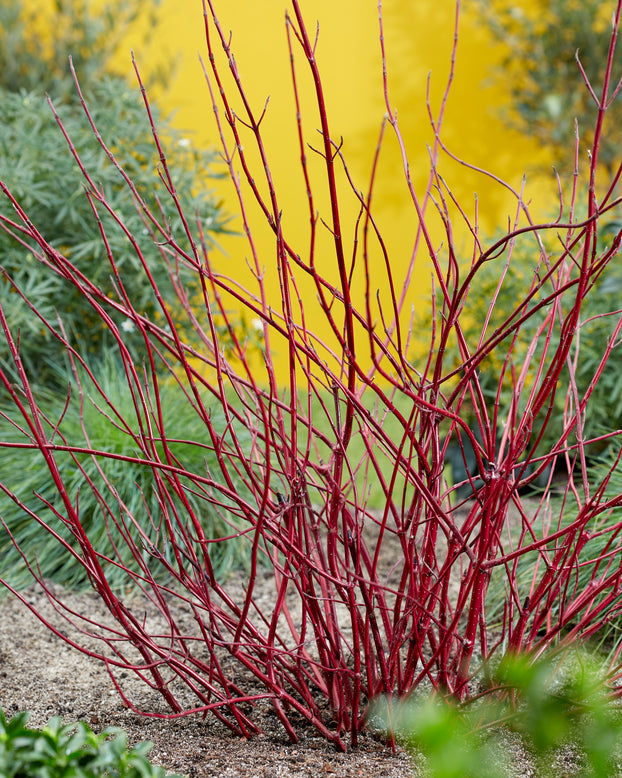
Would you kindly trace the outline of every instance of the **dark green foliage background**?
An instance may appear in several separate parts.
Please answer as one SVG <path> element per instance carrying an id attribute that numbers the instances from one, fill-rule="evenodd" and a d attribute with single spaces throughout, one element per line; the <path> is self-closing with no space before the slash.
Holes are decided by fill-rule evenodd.
<path id="1" fill-rule="evenodd" d="M 199 234 L 211 248 L 226 226 L 221 206 L 209 189 L 216 175 L 215 154 L 198 148 L 152 105 L 152 114 L 192 236 L 187 236 L 173 199 L 159 176 L 161 164 L 140 90 L 116 73 L 112 63 L 122 41 L 148 18 L 155 25 L 157 5 L 111 0 L 95 12 L 92 0 L 55 0 L 54 31 L 43 46 L 28 33 L 38 21 L 27 6 L 0 0 L 0 177 L 46 241 L 69 260 L 112 301 L 124 299 L 112 279 L 111 265 L 97 219 L 102 225 L 126 294 L 135 310 L 162 326 L 166 323 L 136 249 L 114 217 L 100 206 L 95 214 L 85 192 L 86 181 L 48 103 L 46 91 L 85 168 L 141 251 L 180 336 L 193 343 L 193 329 L 184 325 L 186 316 L 174 286 L 180 280 L 190 301 L 201 292 L 199 275 L 166 247 L 169 236 L 188 253 Z M 119 344 L 86 295 L 42 261 L 21 240 L 15 210 L 6 196 L 0 193 L 0 217 L 16 223 L 10 230 L 0 230 L 0 301 L 37 400 L 53 427 L 62 418 L 54 441 L 130 457 L 145 455 L 130 432 L 139 437 L 139 422 L 119 356 Z M 97 553 L 136 568 L 121 532 L 128 532 L 140 548 L 152 542 L 165 559 L 169 557 L 153 468 L 136 463 L 57 452 L 54 457 L 71 499 L 75 501 L 83 527 Z M 0 529 L 1 576 L 13 585 L 24 586 L 32 581 L 13 540 L 43 575 L 75 588 L 87 584 L 87 575 L 61 543 L 6 494 L 0 495 L 0 518 L 8 532 Z M 13 405 L 0 396 L 0 437 L 9 444 L 0 460 L 0 480 L 71 546 L 78 547 L 70 527 L 45 504 L 46 499 L 62 512 L 53 478 L 40 451 L 19 446 L 32 443 Z M 173 454 L 189 472 L 205 475 L 215 454 L 201 443 L 210 439 L 204 424 L 166 370 L 157 376 L 165 412 L 165 426 Z M 128 426 L 125 431 L 113 421 L 105 403 L 80 367 L 86 398 L 81 410 L 78 387 L 72 373 L 58 318 L 71 343 L 87 363 Z M 130 188 L 97 139 L 85 113 L 69 65 L 70 54 L 92 118 L 105 144 L 129 177 L 145 206 L 158 216 L 162 231 L 145 220 Z M 187 497 L 210 539 L 232 534 L 232 528 L 188 485 Z M 108 305 L 107 310 L 137 366 L 146 363 L 147 347 L 136 326 Z M 232 540 L 210 545 L 215 569 L 219 574 L 232 564 L 244 566 L 244 544 Z M 0 368 L 20 384 L 5 337 L 0 338 Z M 114 563 L 105 563 L 112 585 L 120 584 L 122 576 Z M 104 510 L 99 490 L 124 528 L 118 528 Z M 220 408 L 211 409 L 215 429 L 225 428 Z M 132 514 L 150 540 L 144 542 L 126 514 Z M 154 574 L 161 575 L 157 559 L 150 559 Z"/>
<path id="2" fill-rule="evenodd" d="M 118 565 L 139 569 L 131 550 L 134 545 L 157 579 L 167 575 L 160 558 L 174 564 L 163 504 L 167 506 L 178 548 L 184 548 L 189 540 L 180 534 L 171 507 L 159 489 L 153 468 L 146 464 L 118 459 L 114 455 L 152 460 L 149 444 L 142 441 L 142 431 L 149 425 L 157 435 L 158 421 L 151 411 L 149 421 L 143 412 L 139 423 L 128 384 L 120 364 L 109 357 L 99 368 L 98 383 L 112 405 L 108 405 L 83 370 L 79 370 L 80 386 L 66 375 L 58 383 L 69 382 L 71 400 L 65 408 L 67 398 L 56 391 L 38 391 L 38 405 L 48 421 L 46 431 L 54 444 L 94 449 L 112 455 L 95 458 L 86 453 L 55 452 L 54 460 L 80 520 L 80 525 L 98 555 L 112 587 L 127 585 L 127 575 Z M 4 493 L 0 497 L 0 519 L 11 532 L 0 532 L 1 576 L 10 584 L 21 589 L 33 581 L 21 554 L 36 564 L 40 575 L 76 590 L 88 585 L 88 574 L 56 537 Z M 65 516 L 54 479 L 39 449 L 21 447 L 32 442 L 13 406 L 0 407 L 0 435 L 15 447 L 5 447 L 0 462 L 0 483 L 12 485 L 14 495 L 53 529 L 64 541 L 80 553 L 80 546 L 71 525 L 54 513 L 49 504 Z M 158 383 L 168 449 L 180 468 L 204 478 L 219 467 L 204 424 L 174 381 L 165 378 Z M 208 547 L 215 574 L 222 575 L 231 567 L 245 567 L 248 549 L 242 538 L 220 539 L 235 533 L 235 523 L 230 524 L 208 504 L 209 488 L 203 494 L 188 479 L 180 478 L 186 497 L 208 539 L 219 539 Z M 211 421 L 216 432 L 222 435 L 227 425 L 223 411 L 218 406 L 211 410 Z M 187 517 L 187 511 L 178 498 L 175 505 L 190 539 L 196 536 Z M 162 444 L 155 438 L 156 449 L 162 461 L 167 462 Z M 79 389 L 85 394 L 83 408 L 78 401 Z M 195 551 L 200 558 L 202 552 L 197 543 Z"/>
<path id="3" fill-rule="evenodd" d="M 579 165 L 587 167 L 587 152 L 592 146 L 597 106 L 588 89 L 576 61 L 578 57 L 596 95 L 601 96 L 611 36 L 611 17 L 616 4 L 599 0 L 539 0 L 525 10 L 524 5 L 498 0 L 476 0 L 483 23 L 488 26 L 503 48 L 498 78 L 511 97 L 513 110 L 504 115 L 509 124 L 537 139 L 553 152 L 555 164 L 565 173 L 571 173 L 574 167 L 574 140 L 576 119 L 581 140 Z M 622 140 L 622 95 L 618 94 L 607 113 L 599 148 L 599 159 L 611 172 L 619 163 L 619 151 Z M 609 92 L 610 97 L 622 72 L 622 48 L 618 45 L 615 55 L 614 80 Z"/>
<path id="4" fill-rule="evenodd" d="M 159 160 L 148 118 L 137 83 L 129 84 L 114 68 L 115 59 L 129 63 L 130 52 L 121 51 L 122 43 L 155 34 L 158 4 L 112 1 L 97 6 L 90 0 L 54 0 L 53 33 L 40 42 L 31 32 L 41 27 L 41 21 L 26 5 L 0 0 L 0 177 L 45 239 L 112 299 L 120 298 L 111 279 L 111 268 L 97 220 L 85 192 L 86 183 L 46 100 L 48 94 L 92 179 L 139 246 L 181 334 L 189 337 L 166 261 L 178 271 L 191 300 L 200 287 L 196 273 L 189 272 L 179 257 L 166 252 L 167 235 L 173 236 L 183 249 L 191 251 L 191 241 L 185 234 L 174 203 L 159 176 Z M 25 295 L 48 325 L 59 332 L 58 316 L 72 341 L 86 356 L 102 355 L 115 341 L 84 295 L 34 257 L 14 233 L 0 232 L 0 297 L 31 380 L 45 385 L 54 379 L 57 364 L 65 362 L 65 348 L 19 296 Z M 226 217 L 209 187 L 216 174 L 214 153 L 196 148 L 152 105 L 155 123 L 174 177 L 180 203 L 195 235 L 201 233 L 212 247 L 214 237 L 225 229 Z M 110 214 L 101 207 L 97 209 L 127 294 L 137 312 L 164 321 L 134 247 Z M 90 111 L 103 140 L 130 178 L 147 207 L 158 215 L 163 232 L 146 225 L 133 194 L 97 140 L 83 110 L 70 67 L 70 56 Z M 140 336 L 127 324 L 123 340 L 140 362 L 145 350 Z M 15 219 L 15 213 L 7 198 L 0 194 L 0 217 Z M 149 82 L 165 81 L 170 70 L 169 62 Z M 0 347 L 0 365 L 10 369 L 6 348 Z M 119 326 L 124 318 L 108 311 Z"/>
<path id="5" fill-rule="evenodd" d="M 541 284 L 521 314 L 533 313 L 521 326 L 520 337 L 511 345 L 511 335 L 490 355 L 483 358 L 478 364 L 479 379 L 490 412 L 494 406 L 501 381 L 501 391 L 499 395 L 500 419 L 506 419 L 514 394 L 509 367 L 502 373 L 503 365 L 495 360 L 495 354 L 510 354 L 509 366 L 513 365 L 517 374 L 523 367 L 533 338 L 551 306 L 538 307 L 542 301 L 555 292 L 553 282 L 546 278 L 548 260 L 544 259 L 535 236 L 528 233 L 516 238 L 507 270 L 500 285 L 506 258 L 490 259 L 479 271 L 468 290 L 465 306 L 470 315 L 462 317 L 461 324 L 468 346 L 473 354 L 479 342 L 494 337 L 514 313 L 517 301 L 522 299 L 531 286 Z M 580 400 L 588 388 L 598 368 L 604 352 L 604 346 L 611 338 L 617 322 L 622 290 L 622 269 L 614 261 L 607 266 L 607 271 L 588 292 L 581 312 L 581 323 L 575 345 L 580 350 L 576 364 L 576 378 Z M 588 439 L 622 427 L 622 383 L 619 379 L 622 368 L 622 345 L 614 341 L 614 347 L 591 397 L 589 412 L 584 419 L 584 438 Z M 539 446 L 540 450 L 549 450 L 557 443 L 563 430 L 568 375 L 566 366 L 561 376 L 561 389 L 556 393 L 552 412 Z M 544 354 L 545 339 L 541 336 L 530 363 L 530 374 L 534 376 L 539 365 L 548 358 Z M 601 230 L 599 251 L 605 249 L 618 229 L 617 222 L 610 222 Z M 546 239 L 546 252 L 554 263 L 564 249 L 552 236 Z M 453 354 L 453 365 L 457 367 L 463 362 L 455 339 L 449 344 L 448 355 Z M 575 287 L 570 287 L 562 297 L 562 311 L 568 310 L 574 299 Z M 500 283 L 497 299 L 484 332 L 482 327 L 484 319 L 478 312 L 488 311 Z M 560 324 L 557 320 L 553 326 L 551 354 L 559 340 Z M 544 412 L 533 423 L 532 441 L 541 430 L 544 420 Z M 603 443 L 588 447 L 588 454 L 597 455 L 607 446 Z M 569 440 L 570 445 L 575 440 L 574 433 Z M 467 420 L 476 423 L 475 416 Z"/>
<path id="6" fill-rule="evenodd" d="M 15 93 L 0 89 L 0 176 L 43 236 L 113 299 L 121 298 L 111 278 L 111 268 L 96 218 L 84 191 L 85 182 L 44 96 L 37 92 Z M 83 294 L 35 258 L 18 240 L 19 234 L 14 230 L 15 239 L 5 232 L 0 232 L 0 254 L 3 278 L 0 293 L 14 335 L 19 331 L 21 356 L 32 378 L 42 383 L 52 379 L 51 366 L 64 359 L 64 348 L 21 298 L 18 290 L 32 302 L 41 316 L 53 326 L 60 315 L 64 328 L 85 354 L 99 353 L 112 345 L 113 339 Z M 119 78 L 107 78 L 92 88 L 89 106 L 102 137 L 132 179 L 139 194 L 153 211 L 162 213 L 161 224 L 188 250 L 191 244 L 183 233 L 180 217 L 157 174 L 157 156 L 146 113 L 139 94 Z M 165 235 L 157 234 L 154 241 L 136 206 L 133 195 L 97 141 L 80 106 L 63 103 L 56 108 L 86 168 L 137 242 L 163 295 L 182 331 L 179 308 L 168 267 L 156 241 L 166 242 Z M 217 204 L 206 189 L 206 180 L 212 173 L 212 154 L 180 145 L 181 136 L 165 121 L 159 122 L 183 207 L 191 219 L 195 214 L 207 236 L 223 230 L 223 220 Z M 135 249 L 111 216 L 100 207 L 99 214 L 127 294 L 137 310 L 156 320 L 161 314 Z M 191 295 L 198 291 L 198 278 L 180 263 L 180 274 Z M 0 200 L 0 214 L 14 219 L 12 206 L 3 196 Z M 138 334 L 133 338 L 128 334 L 125 343 L 139 353 L 142 345 Z M 110 312 L 118 326 L 124 318 Z M 167 260 L 174 264 L 178 258 L 168 255 Z"/>

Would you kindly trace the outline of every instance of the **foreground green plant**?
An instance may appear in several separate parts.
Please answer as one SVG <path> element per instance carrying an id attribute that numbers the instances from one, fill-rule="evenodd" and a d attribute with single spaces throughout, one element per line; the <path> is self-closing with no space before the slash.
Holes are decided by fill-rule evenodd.
<path id="1" fill-rule="evenodd" d="M 167 775 L 165 769 L 154 765 L 146 757 L 154 744 L 145 742 L 128 749 L 127 735 L 122 729 L 115 727 L 107 728 L 96 735 L 85 722 L 81 722 L 64 725 L 60 717 L 53 717 L 42 730 L 31 729 L 26 726 L 30 715 L 27 711 L 19 713 L 9 720 L 0 709 L 0 775 L 5 778 L 163 778 Z M 169 778 L 184 778 L 177 774 L 169 774 Z"/>
<path id="2" fill-rule="evenodd" d="M 606 778 L 615 774 L 622 728 L 622 716 L 619 709 L 613 706 L 606 686 L 594 658 L 584 653 L 573 652 L 564 660 L 546 658 L 534 662 L 527 656 L 506 656 L 494 671 L 488 673 L 487 685 L 492 688 L 462 705 L 452 699 L 434 695 L 413 702 L 399 703 L 393 709 L 384 702 L 375 709 L 380 721 L 413 752 L 425 756 L 425 773 L 434 778 L 497 778 L 514 774 L 507 752 L 507 737 L 512 733 L 519 735 L 539 775 L 557 775 L 554 764 L 559 748 L 570 747 L 583 775 Z"/>

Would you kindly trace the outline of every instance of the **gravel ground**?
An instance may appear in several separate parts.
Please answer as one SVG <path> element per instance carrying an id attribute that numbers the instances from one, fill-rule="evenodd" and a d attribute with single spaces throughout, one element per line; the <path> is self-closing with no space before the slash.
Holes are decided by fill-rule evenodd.
<path id="1" fill-rule="evenodd" d="M 127 731 L 130 745 L 147 740 L 155 743 L 149 758 L 169 771 L 195 778 L 218 776 L 225 778 L 287 778 L 291 776 L 326 778 L 333 776 L 375 778 L 410 778 L 423 775 L 421 760 L 416 761 L 402 748 L 395 753 L 379 738 L 364 732 L 357 748 L 342 754 L 312 731 L 302 732 L 299 743 L 292 745 L 268 704 L 252 717 L 265 733 L 249 740 L 238 737 L 213 717 L 190 716 L 172 720 L 140 716 L 127 708 L 115 689 L 102 663 L 82 654 L 57 637 L 17 599 L 3 594 L 0 599 L 0 706 L 9 716 L 26 709 L 32 712 L 31 726 L 42 726 L 53 716 L 60 715 L 67 723 L 83 719 L 97 732 L 108 726 L 118 726 Z M 522 743 L 515 737 L 508 736 L 499 749 L 499 757 L 509 764 L 511 778 L 537 775 Z M 129 696 L 147 709 L 166 712 L 160 699 L 131 674 L 123 673 L 119 679 Z M 102 607 L 93 593 L 63 594 L 63 600 L 84 617 L 101 618 Z M 571 748 L 559 753 L 551 774 L 557 776 L 581 775 L 580 762 Z M 53 623 L 60 624 L 59 619 L 40 590 L 34 587 L 25 593 L 28 603 Z M 61 629 L 71 636 L 66 624 Z"/>
<path id="2" fill-rule="evenodd" d="M 66 722 L 85 720 L 96 732 L 110 725 L 123 727 L 128 733 L 130 744 L 146 740 L 153 741 L 152 760 L 170 770 L 195 778 L 218 776 L 234 778 L 307 776 L 317 778 L 361 776 L 379 778 L 403 778 L 414 774 L 408 754 L 402 750 L 394 754 L 384 743 L 370 735 L 362 735 L 359 747 L 345 754 L 339 752 L 311 732 L 303 734 L 298 744 L 291 744 L 269 710 L 259 712 L 259 723 L 266 734 L 247 740 L 237 737 L 211 716 L 204 720 L 197 716 L 174 720 L 147 718 L 132 713 L 123 704 L 102 664 L 80 653 L 55 636 L 18 600 L 3 596 L 0 602 L 0 706 L 10 715 L 22 710 L 32 710 L 31 726 L 42 726 L 53 716 L 61 715 Z M 71 595 L 72 605 L 83 615 L 98 615 L 98 601 L 92 594 Z M 28 592 L 28 601 L 53 618 L 53 614 L 42 594 L 34 588 Z M 135 696 L 150 692 L 131 677 L 124 677 L 123 681 Z"/>
<path id="3" fill-rule="evenodd" d="M 362 734 L 357 748 L 342 754 L 311 730 L 301 732 L 299 744 L 291 743 L 268 703 L 254 712 L 253 718 L 265 734 L 248 740 L 238 737 L 211 715 L 205 719 L 196 715 L 173 720 L 140 716 L 128 709 L 115 689 L 103 663 L 82 654 L 57 637 L 17 599 L 0 592 L 0 706 L 10 715 L 22 710 L 32 711 L 31 726 L 42 726 L 53 716 L 60 715 L 67 722 L 84 720 L 97 732 L 108 726 L 119 726 L 127 731 L 130 744 L 148 740 L 155 743 L 150 758 L 168 770 L 194 778 L 217 776 L 236 778 L 305 776 L 320 778 L 332 776 L 376 778 L 403 778 L 422 775 L 421 760 L 414 761 L 404 750 L 392 751 L 383 740 L 368 733 Z M 516 738 L 508 737 L 499 750 L 501 759 L 510 760 L 510 776 L 535 776 L 536 772 L 522 743 Z M 122 673 L 119 680 L 130 698 L 143 709 L 168 713 L 161 699 L 130 673 Z M 102 605 L 95 593 L 63 593 L 62 598 L 80 617 L 105 620 Z M 71 629 L 55 612 L 40 589 L 33 587 L 24 594 L 30 606 L 71 636 Z M 569 749 L 558 755 L 553 774 L 559 776 L 580 775 L 576 756 Z M 258 582 L 255 595 L 265 612 L 269 612 L 274 595 L 268 583 L 272 576 L 265 575 L 265 586 Z M 243 581 L 232 581 L 229 594 L 243 596 Z"/>
<path id="4" fill-rule="evenodd" d="M 171 720 L 139 716 L 127 708 L 116 691 L 102 663 L 82 654 L 57 637 L 17 599 L 3 595 L 0 600 L 0 706 L 9 716 L 26 709 L 32 712 L 31 726 L 42 726 L 53 716 L 60 715 L 66 723 L 84 719 L 97 733 L 107 726 L 118 726 L 127 731 L 130 745 L 147 740 L 155 743 L 149 758 L 169 771 L 195 778 L 218 776 L 225 778 L 287 778 L 291 776 L 326 778 L 333 776 L 375 778 L 411 778 L 423 775 L 420 760 L 415 762 L 403 748 L 394 753 L 380 738 L 364 732 L 357 748 L 342 754 L 312 731 L 302 732 L 299 743 L 291 744 L 269 707 L 259 708 L 253 717 L 265 733 L 249 740 L 238 737 L 213 717 L 192 716 Z M 507 737 L 499 751 L 500 760 L 510 760 L 510 775 L 514 778 L 537 775 L 521 742 L 515 737 Z M 166 712 L 159 698 L 130 674 L 122 673 L 119 680 L 130 697 L 147 708 Z M 63 599 L 77 612 L 86 617 L 101 618 L 101 606 L 94 593 L 64 594 Z M 34 587 L 26 592 L 26 601 L 53 622 L 60 622 L 41 591 Z M 572 776 L 580 773 L 575 755 L 569 750 L 559 754 L 553 775 Z M 72 634 L 65 624 L 63 632 Z"/>

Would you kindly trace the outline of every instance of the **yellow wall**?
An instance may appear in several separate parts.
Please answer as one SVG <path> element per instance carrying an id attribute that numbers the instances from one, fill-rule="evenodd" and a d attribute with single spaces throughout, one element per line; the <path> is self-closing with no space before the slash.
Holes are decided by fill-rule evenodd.
<path id="1" fill-rule="evenodd" d="M 344 136 L 347 157 L 362 185 L 366 180 L 375 137 L 384 111 L 382 96 L 376 0 L 301 0 L 302 9 L 311 32 L 319 19 L 320 29 L 318 60 L 329 100 L 333 136 Z M 425 143 L 432 141 L 425 106 L 426 76 L 431 71 L 435 109 L 448 72 L 454 22 L 454 0 L 387 0 L 383 3 L 392 104 L 397 107 L 417 179 L 422 183 L 427 177 L 427 155 Z M 500 172 L 516 186 L 533 156 L 541 154 L 534 143 L 507 130 L 495 115 L 506 100 L 503 90 L 485 85 L 499 53 L 481 28 L 472 3 L 463 3 L 456 73 L 445 124 L 445 137 L 452 149 L 472 162 Z M 233 31 L 232 46 L 247 90 L 257 108 L 270 95 L 269 113 L 264 126 L 275 173 L 291 180 L 290 155 L 297 156 L 294 132 L 292 97 L 284 19 L 289 0 L 215 0 L 223 28 Z M 178 58 L 177 75 L 168 94 L 159 97 L 165 107 L 176 112 L 178 126 L 193 129 L 197 142 L 211 144 L 216 141 L 210 103 L 198 58 L 206 55 L 201 0 L 162 0 L 159 50 Z M 383 204 L 399 207 L 403 202 L 393 180 L 384 186 Z M 493 203 L 484 221 L 492 229 L 500 214 Z M 477 191 L 482 196 L 494 188 L 482 184 Z M 465 182 L 465 191 L 472 192 L 471 182 Z M 460 194 L 460 179 L 454 183 Z"/>
<path id="2" fill-rule="evenodd" d="M 258 113 L 269 95 L 269 106 L 262 128 L 271 168 L 279 194 L 285 233 L 303 256 L 307 246 L 309 221 L 300 169 L 284 18 L 287 0 L 215 0 L 223 29 L 233 31 L 232 46 L 250 101 Z M 376 138 L 384 112 L 376 0 L 300 0 L 310 32 L 319 19 L 320 31 L 317 60 L 325 80 L 332 138 L 344 137 L 343 150 L 357 187 L 366 189 Z M 432 102 L 435 113 L 447 79 L 454 26 L 454 0 L 386 0 L 383 4 L 391 95 L 407 145 L 413 179 L 420 197 L 428 177 L 429 167 L 427 145 L 433 141 L 425 106 L 426 77 L 431 72 Z M 479 26 L 471 3 L 463 3 L 456 75 L 446 113 L 444 138 L 451 150 L 468 161 L 501 175 L 518 189 L 524 172 L 543 156 L 533 142 L 505 129 L 496 114 L 506 98 L 500 88 L 485 85 L 499 53 Z M 161 28 L 157 33 L 163 54 L 178 55 L 177 75 L 167 93 L 157 96 L 165 110 L 175 110 L 177 126 L 191 129 L 194 143 L 212 145 L 218 142 L 210 101 L 198 55 L 206 56 L 201 0 L 163 0 Z M 389 137 L 381 159 L 382 165 L 375 192 L 375 214 L 389 248 L 397 277 L 408 265 L 416 229 L 416 217 L 405 185 L 397 144 Z M 441 161 L 441 172 L 472 217 L 477 192 L 481 230 L 488 234 L 505 226 L 515 207 L 503 189 L 486 178 L 472 174 L 449 160 Z M 244 266 L 250 251 L 242 237 L 225 241 L 227 260 L 216 263 L 252 285 Z M 304 63 L 299 56 L 297 66 L 304 89 L 306 140 L 316 144 L 318 121 Z M 248 201 L 261 264 L 273 263 L 274 239 Z M 420 256 L 406 307 L 429 295 L 430 268 L 424 251 Z M 342 181 L 346 251 L 352 252 L 357 204 Z M 526 196 L 545 206 L 553 190 L 550 183 L 535 175 Z M 316 187 L 316 206 L 328 220 L 328 202 L 322 191 L 321 160 L 314 156 L 312 173 Z M 220 190 L 228 210 L 237 214 L 232 188 L 225 184 Z M 328 256 L 325 273 L 336 276 L 329 245 L 322 243 L 317 257 Z M 267 271 L 270 300 L 281 300 L 277 277 Z M 301 290 L 313 314 L 314 289 L 300 277 Z M 458 243 L 469 257 L 468 231 L 457 224 Z M 148 75 L 149 61 L 136 52 L 141 69 Z M 435 241 L 442 240 L 442 231 L 434 227 Z M 250 150 L 250 137 L 243 143 Z"/>

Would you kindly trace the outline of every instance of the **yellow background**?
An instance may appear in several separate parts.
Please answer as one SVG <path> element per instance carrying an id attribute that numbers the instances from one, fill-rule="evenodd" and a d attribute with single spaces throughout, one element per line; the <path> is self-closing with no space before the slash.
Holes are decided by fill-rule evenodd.
<path id="1" fill-rule="evenodd" d="M 294 14 L 288 0 L 215 0 L 222 30 L 232 32 L 231 43 L 249 102 L 258 117 L 266 100 L 270 100 L 261 126 L 270 168 L 277 190 L 285 237 L 305 259 L 308 251 L 309 217 L 300 167 L 285 20 L 285 9 Z M 366 191 L 378 133 L 385 112 L 376 0 L 301 0 L 300 5 L 311 36 L 319 23 L 317 58 L 325 89 L 332 139 L 343 139 L 342 149 L 356 187 Z M 500 53 L 479 22 L 473 2 L 466 1 L 461 14 L 455 76 L 446 110 L 443 139 L 454 154 L 471 163 L 496 173 L 518 189 L 525 171 L 529 175 L 526 199 L 535 201 L 535 213 L 550 213 L 556 204 L 553 178 L 534 173 L 534 167 L 547 159 L 533 141 L 507 129 L 500 121 L 499 109 L 508 103 L 502 87 L 491 78 Z M 426 107 L 426 81 L 430 74 L 432 111 L 437 114 L 448 77 L 454 33 L 455 7 L 453 0 L 385 0 L 383 6 L 391 107 L 395 107 L 407 150 L 412 178 L 419 197 L 423 196 L 429 173 L 429 150 L 433 139 Z M 150 93 L 197 145 L 215 146 L 219 143 L 209 94 L 199 57 L 208 65 L 201 0 L 162 0 L 160 27 L 154 31 L 155 40 L 136 50 L 136 57 L 149 89 L 149 73 L 156 57 L 176 59 L 175 75 L 167 91 Z M 406 185 L 398 146 L 389 128 L 374 192 L 374 215 L 386 243 L 398 286 L 403 280 L 413 249 L 417 219 Z M 517 209 L 512 198 L 500 185 L 441 156 L 439 170 L 470 219 L 474 221 L 477 195 L 479 227 L 485 236 L 505 228 Z M 245 189 L 245 201 L 270 304 L 278 309 L 281 293 L 275 266 L 274 238 Z M 255 293 L 258 289 L 246 267 L 252 260 L 249 246 L 241 236 L 221 242 L 226 255 L 211 257 L 218 267 Z M 296 68 L 300 80 L 306 141 L 317 146 L 319 121 L 306 65 L 297 51 Z M 420 250 L 404 308 L 419 307 L 430 295 L 430 267 L 424 246 Z M 346 255 L 352 255 L 358 204 L 342 175 L 340 194 Z M 316 208 L 327 223 L 331 219 L 320 157 L 310 154 Z M 323 273 L 337 283 L 334 258 L 327 230 L 323 230 L 315 255 Z M 303 275 L 298 280 L 309 318 L 323 338 L 327 329 L 315 315 L 315 288 Z M 226 210 L 234 215 L 232 227 L 242 230 L 232 186 L 224 183 L 216 187 Z M 456 244 L 467 262 L 472 250 L 468 230 L 455 213 Z M 244 145 L 263 193 L 267 192 L 250 133 L 244 132 Z M 371 284 L 382 288 L 387 279 L 376 247 L 372 263 L 378 274 Z M 436 246 L 444 239 L 440 223 L 430 211 L 428 216 Z M 355 299 L 362 301 L 362 279 L 355 282 Z M 283 343 L 275 347 L 280 359 L 287 352 Z M 235 93 L 232 80 L 225 79 L 230 96 Z M 227 68 L 222 57 L 218 61 L 225 77 Z M 236 110 L 242 111 L 240 100 L 233 99 Z"/>

